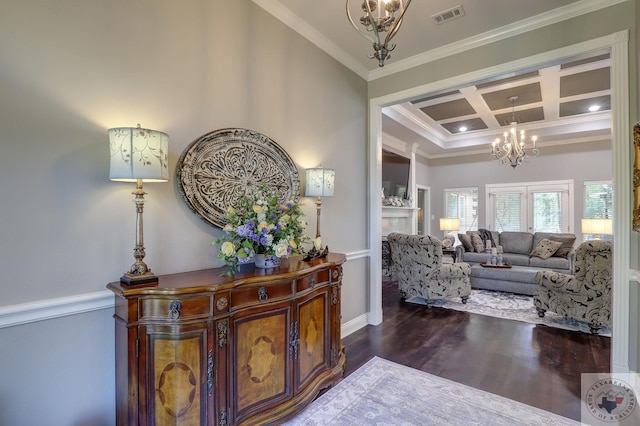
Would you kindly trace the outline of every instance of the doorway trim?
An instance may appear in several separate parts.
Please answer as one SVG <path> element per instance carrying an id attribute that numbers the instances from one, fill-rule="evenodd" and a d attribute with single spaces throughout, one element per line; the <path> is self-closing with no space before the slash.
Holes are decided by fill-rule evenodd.
<path id="1" fill-rule="evenodd" d="M 431 222 L 431 187 L 419 184 L 415 184 L 416 192 L 415 199 L 417 204 L 419 198 L 418 193 L 421 189 L 424 193 L 424 205 L 416 205 L 415 207 L 422 209 L 422 230 L 425 235 L 429 235 L 431 232 L 430 226 Z"/>
<path id="2" fill-rule="evenodd" d="M 580 54 L 609 48 L 611 56 L 611 102 L 613 175 L 614 237 L 614 253 L 630 253 L 631 216 L 631 165 L 628 159 L 630 154 L 629 85 L 628 29 L 605 36 L 503 64 L 415 87 L 369 100 L 369 139 L 368 143 L 369 183 L 370 262 L 370 292 L 368 321 L 372 326 L 382 323 L 382 285 L 381 262 L 381 199 L 377 195 L 381 186 L 382 108 L 406 101 L 417 96 L 513 72 Z M 631 277 L 629 257 L 619 256 L 613 264 L 613 282 L 612 312 L 616 312 L 612 317 L 611 373 L 629 373 L 629 281 Z"/>

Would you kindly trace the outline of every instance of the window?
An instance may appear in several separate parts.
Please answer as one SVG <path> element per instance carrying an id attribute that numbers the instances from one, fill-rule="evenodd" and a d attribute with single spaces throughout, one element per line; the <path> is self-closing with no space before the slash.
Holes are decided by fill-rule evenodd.
<path id="1" fill-rule="evenodd" d="M 478 230 L 478 222 L 477 220 L 478 214 L 477 210 L 478 206 L 478 187 L 472 187 L 468 188 L 444 189 L 445 201 L 445 217 L 460 219 L 460 234 L 470 230 Z"/>
<path id="2" fill-rule="evenodd" d="M 523 202 L 525 198 L 522 192 L 517 191 L 515 192 L 495 192 L 493 196 L 494 226 L 490 228 L 501 232 L 506 231 L 520 231 L 522 226 L 522 220 Z"/>
<path id="3" fill-rule="evenodd" d="M 573 181 L 560 181 L 495 185 L 487 185 L 486 189 L 487 197 L 487 225 L 488 229 L 499 231 L 560 232 L 571 232 L 572 225 L 570 221 L 573 202 Z"/>
<path id="4" fill-rule="evenodd" d="M 612 185 L 611 181 L 605 181 L 603 182 L 584 182 L 585 203 L 584 218 L 613 218 L 612 205 Z"/>
<path id="5" fill-rule="evenodd" d="M 612 200 L 612 185 L 611 181 L 592 181 L 588 182 L 584 182 L 584 218 L 613 219 Z M 606 240 L 612 240 L 612 235 L 603 235 L 583 234 L 583 240 L 590 240 L 598 237 Z"/>
<path id="6" fill-rule="evenodd" d="M 568 229 L 564 222 L 562 200 L 563 202 L 563 195 L 562 191 L 552 191 L 546 192 L 535 192 L 532 194 L 533 224 L 534 231 L 560 233 L 564 229 Z"/>

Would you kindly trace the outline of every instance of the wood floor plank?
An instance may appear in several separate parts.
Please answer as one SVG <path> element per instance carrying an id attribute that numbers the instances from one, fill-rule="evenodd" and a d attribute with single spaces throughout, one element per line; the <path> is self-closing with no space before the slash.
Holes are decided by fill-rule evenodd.
<path id="1" fill-rule="evenodd" d="M 345 375 L 350 374 L 374 356 L 380 357 L 460 383 L 499 395 L 580 421 L 581 395 L 581 373 L 609 372 L 611 343 L 610 338 L 498 318 L 441 308 L 430 308 L 402 301 L 396 283 L 386 280 L 383 284 L 383 323 L 377 326 L 366 326 L 343 339 L 347 357 Z"/>

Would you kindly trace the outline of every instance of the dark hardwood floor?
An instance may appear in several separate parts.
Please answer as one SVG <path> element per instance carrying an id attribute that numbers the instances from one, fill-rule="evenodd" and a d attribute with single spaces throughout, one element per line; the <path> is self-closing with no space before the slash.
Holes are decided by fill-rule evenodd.
<path id="1" fill-rule="evenodd" d="M 347 358 L 345 375 L 350 374 L 374 356 L 379 357 L 558 414 L 580 421 L 581 373 L 609 372 L 610 368 L 610 338 L 486 316 L 439 308 L 426 308 L 420 305 L 402 302 L 396 284 L 387 280 L 383 285 L 383 323 L 377 326 L 367 326 L 343 339 Z"/>

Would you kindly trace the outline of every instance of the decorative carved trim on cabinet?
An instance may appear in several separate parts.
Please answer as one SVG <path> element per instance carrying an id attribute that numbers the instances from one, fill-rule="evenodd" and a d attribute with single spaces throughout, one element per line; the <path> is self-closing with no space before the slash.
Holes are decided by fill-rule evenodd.
<path id="1" fill-rule="evenodd" d="M 219 322 L 218 322 L 217 326 L 218 330 L 218 346 L 221 348 L 225 346 L 226 346 L 227 341 L 228 325 L 228 320 L 224 320 Z"/>
<path id="2" fill-rule="evenodd" d="M 327 257 L 306 262 L 300 257 L 292 257 L 273 270 L 254 269 L 252 265 L 243 265 L 235 276 L 222 276 L 223 268 L 197 271 L 160 276 L 157 284 L 127 287 L 115 281 L 107 286 L 115 295 L 116 349 L 116 425 L 185 425 L 230 426 L 254 424 L 280 424 L 305 408 L 324 388 L 334 385 L 341 380 L 346 362 L 340 334 L 340 289 L 342 282 L 342 265 L 346 260 L 345 255 L 330 253 Z"/>

